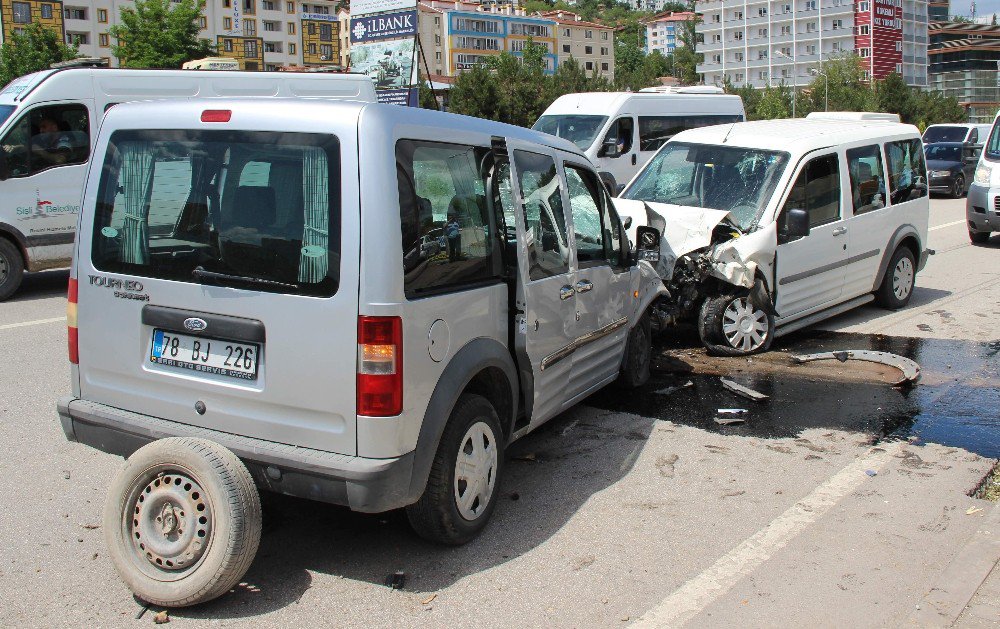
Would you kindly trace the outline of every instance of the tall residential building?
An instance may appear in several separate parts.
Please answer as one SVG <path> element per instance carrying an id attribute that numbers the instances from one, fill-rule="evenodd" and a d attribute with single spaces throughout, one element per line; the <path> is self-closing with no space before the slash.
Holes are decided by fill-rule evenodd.
<path id="1" fill-rule="evenodd" d="M 242 68 L 249 70 L 275 70 L 285 65 L 336 66 L 341 65 L 340 46 L 340 23 L 334 9 L 338 0 L 310 0 L 307 4 L 293 0 L 208 0 L 199 22 L 200 36 L 218 46 L 218 56 L 238 58 Z M 111 52 L 110 27 L 120 23 L 120 9 L 135 6 L 129 0 L 69 0 L 62 2 L 35 0 L 0 0 L 0 20 L 4 37 L 30 22 L 37 21 L 58 31 L 68 43 L 76 44 L 82 56 L 106 58 L 113 67 L 119 64 Z"/>
<path id="2" fill-rule="evenodd" d="M 928 2 L 928 15 L 930 22 L 943 21 L 948 21 L 950 18 L 950 4 L 949 0 L 939 1 L 933 1 Z"/>
<path id="3" fill-rule="evenodd" d="M 990 123 L 1000 107 L 1000 27 L 988 25 L 951 22 L 935 22 L 930 25 L 929 73 L 930 87 L 955 98 L 967 109 L 969 122 L 980 123 Z"/>
<path id="4" fill-rule="evenodd" d="M 706 84 L 721 85 L 726 78 L 735 85 L 750 85 L 759 88 L 780 83 L 805 85 L 825 60 L 853 52 L 866 61 L 868 76 L 879 79 L 894 71 L 902 75 L 907 83 L 914 86 L 927 86 L 928 13 L 926 0 L 698 0 L 697 11 L 704 16 L 696 30 L 705 38 L 699 49 L 706 58 L 698 67 Z"/>
<path id="5" fill-rule="evenodd" d="M 627 3 L 635 10 L 655 13 L 662 11 L 669 0 L 627 0 Z"/>
<path id="6" fill-rule="evenodd" d="M 663 12 L 640 21 L 645 25 L 645 50 L 647 54 L 657 51 L 664 55 L 672 54 L 677 46 L 683 45 L 679 37 L 681 30 L 687 22 L 695 18 L 697 14 L 690 12 Z"/>
<path id="7" fill-rule="evenodd" d="M 541 17 L 552 20 L 557 24 L 558 63 L 562 64 L 571 58 L 575 59 L 588 75 L 596 74 L 610 80 L 614 80 L 614 28 L 600 24 L 583 20 L 580 15 L 566 11 L 553 10 L 540 13 Z"/>

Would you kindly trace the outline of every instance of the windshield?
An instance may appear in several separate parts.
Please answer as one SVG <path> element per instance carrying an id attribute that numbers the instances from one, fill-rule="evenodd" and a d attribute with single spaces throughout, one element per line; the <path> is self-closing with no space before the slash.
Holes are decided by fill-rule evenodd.
<path id="1" fill-rule="evenodd" d="M 730 211 L 740 229 L 748 230 L 754 225 L 770 198 L 789 157 L 788 153 L 744 148 L 680 143 L 668 143 L 643 169 L 634 181 L 622 194 L 621 198 Z"/>
<path id="2" fill-rule="evenodd" d="M 17 107 L 9 105 L 0 105 L 0 125 L 2 125 L 11 115 Z"/>
<path id="3" fill-rule="evenodd" d="M 564 138 L 576 144 L 580 149 L 585 150 L 591 146 L 598 132 L 602 129 L 608 118 L 607 116 L 587 115 L 542 115 L 533 126 L 534 130 Z"/>
<path id="4" fill-rule="evenodd" d="M 231 287 L 316 296 L 332 296 L 338 287 L 340 255 L 339 146 L 334 136 L 293 133 L 161 130 L 157 131 L 118 131 L 112 136 L 100 181 L 93 234 L 93 262 L 99 270 L 184 282 L 224 284 Z"/>
<path id="5" fill-rule="evenodd" d="M 927 128 L 923 136 L 923 140 L 925 144 L 939 142 L 963 142 L 968 132 L 968 128 L 956 126 L 932 126 Z"/>
<path id="6" fill-rule="evenodd" d="M 929 145 L 925 147 L 926 160 L 950 161 L 957 162 L 962 161 L 962 147 L 958 146 L 940 145 Z"/>

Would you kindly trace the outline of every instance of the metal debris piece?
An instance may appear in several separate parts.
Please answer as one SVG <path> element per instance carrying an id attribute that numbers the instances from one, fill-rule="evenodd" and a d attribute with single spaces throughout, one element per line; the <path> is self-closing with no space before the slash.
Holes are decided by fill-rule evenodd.
<path id="1" fill-rule="evenodd" d="M 720 425 L 728 426 L 729 425 L 743 424 L 746 421 L 744 417 L 736 416 L 722 416 L 714 418 L 714 422 Z"/>
<path id="2" fill-rule="evenodd" d="M 655 391 L 654 394 L 667 396 L 677 392 L 683 389 L 693 387 L 694 385 L 693 381 L 689 380 L 682 385 L 666 387 L 662 389 Z"/>
<path id="3" fill-rule="evenodd" d="M 405 588 L 406 576 L 403 571 L 398 571 L 393 574 L 389 575 L 385 578 L 385 586 L 393 590 L 399 590 Z"/>
<path id="4" fill-rule="evenodd" d="M 899 369 L 903 373 L 903 378 L 892 385 L 897 386 L 915 383 L 920 377 L 920 367 L 915 361 L 893 353 L 864 350 L 843 350 L 834 352 L 825 352 L 813 354 L 792 356 L 793 361 L 799 364 L 819 360 L 835 359 L 844 362 L 851 359 L 882 364 Z"/>
<path id="5" fill-rule="evenodd" d="M 735 394 L 757 402 L 768 400 L 770 396 L 763 394 L 725 378 L 720 378 L 720 382 L 724 388 Z"/>
<path id="6" fill-rule="evenodd" d="M 743 416 L 748 415 L 749 411 L 747 409 L 735 408 L 721 408 L 717 410 L 718 415 L 733 416 Z"/>
<path id="7" fill-rule="evenodd" d="M 720 425 L 732 425 L 745 423 L 748 413 L 747 409 L 730 408 L 726 409 L 717 409 L 717 417 L 713 420 Z"/>
<path id="8" fill-rule="evenodd" d="M 870 477 L 874 477 L 878 475 L 876 470 L 869 469 L 865 471 L 866 475 Z"/>

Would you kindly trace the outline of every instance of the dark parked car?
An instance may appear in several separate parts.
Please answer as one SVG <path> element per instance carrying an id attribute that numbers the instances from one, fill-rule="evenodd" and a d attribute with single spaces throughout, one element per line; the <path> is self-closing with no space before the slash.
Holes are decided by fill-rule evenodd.
<path id="1" fill-rule="evenodd" d="M 978 158 L 979 148 L 967 144 L 956 142 L 939 142 L 925 145 L 925 153 L 930 184 L 930 191 L 937 193 L 944 193 L 956 198 L 960 198 L 965 195 L 973 178 Z"/>

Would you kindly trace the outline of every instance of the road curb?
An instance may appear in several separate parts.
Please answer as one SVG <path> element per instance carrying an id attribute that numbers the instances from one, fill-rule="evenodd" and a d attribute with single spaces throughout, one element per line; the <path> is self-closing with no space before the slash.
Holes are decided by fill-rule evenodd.
<path id="1" fill-rule="evenodd" d="M 904 625 L 922 627 L 951 627 L 958 619 L 977 591 L 1000 560 L 1000 504 L 995 504 L 986 513 L 975 533 L 938 578 L 935 584 L 922 598 L 918 609 L 911 614 Z"/>

